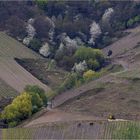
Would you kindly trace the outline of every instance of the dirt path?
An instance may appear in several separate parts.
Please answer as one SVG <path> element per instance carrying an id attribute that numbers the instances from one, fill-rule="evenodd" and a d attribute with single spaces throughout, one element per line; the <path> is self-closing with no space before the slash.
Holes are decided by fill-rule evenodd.
<path id="1" fill-rule="evenodd" d="M 48 91 L 50 88 L 42 83 L 36 78 L 33 76 L 17 63 L 14 59 L 15 58 L 31 58 L 36 59 L 41 58 L 40 56 L 31 50 L 24 46 L 20 43 L 12 38 L 6 35 L 5 33 L 1 32 L 0 33 L 0 78 L 6 82 L 9 85 L 17 91 L 20 92 L 22 92 L 26 85 L 38 85 L 44 89 L 46 91 Z"/>

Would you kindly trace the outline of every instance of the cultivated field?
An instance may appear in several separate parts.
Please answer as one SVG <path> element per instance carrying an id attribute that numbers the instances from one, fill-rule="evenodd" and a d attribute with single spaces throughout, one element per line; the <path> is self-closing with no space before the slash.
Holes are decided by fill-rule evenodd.
<path id="1" fill-rule="evenodd" d="M 5 57 L 10 59 L 13 58 L 33 58 L 37 59 L 35 58 L 40 58 L 40 56 L 34 52 L 23 45 L 19 42 L 7 35 L 3 32 L 0 32 L 0 57 L 5 58 Z"/>
<path id="2" fill-rule="evenodd" d="M 60 122 L 48 123 L 46 126 L 45 124 L 39 127 L 29 128 L 20 128 L 6 129 L 0 130 L 1 135 L 1 139 L 7 140 L 10 139 L 56 139 L 139 139 L 140 137 L 140 124 L 139 122 L 117 121 L 113 122 L 103 121 L 94 121 L 91 120 L 87 121 L 80 121 Z"/>
<path id="3" fill-rule="evenodd" d="M 8 85 L 7 86 L 7 82 L 6 84 L 3 80 L 0 79 L 0 99 L 3 98 L 14 97 L 19 94 L 17 92 L 17 91 L 12 88 Z"/>
<path id="4" fill-rule="evenodd" d="M 45 91 L 48 91 L 49 89 L 49 87 L 40 82 L 38 79 L 33 76 L 17 63 L 14 59 L 15 58 L 30 58 L 37 59 L 42 58 L 34 52 L 29 49 L 28 48 L 24 46 L 20 43 L 12 38 L 6 35 L 5 33 L 1 32 L 0 33 L 0 79 L 1 79 L 6 82 L 6 83 L 17 91 L 20 92 L 22 92 L 26 85 L 38 85 L 43 88 L 44 88 Z"/>

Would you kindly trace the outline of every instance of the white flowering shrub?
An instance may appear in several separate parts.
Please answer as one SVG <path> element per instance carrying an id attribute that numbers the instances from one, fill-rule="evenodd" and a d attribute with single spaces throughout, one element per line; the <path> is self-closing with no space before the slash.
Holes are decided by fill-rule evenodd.
<path id="1" fill-rule="evenodd" d="M 30 42 L 33 38 L 31 37 L 25 37 L 23 40 L 23 44 L 27 45 L 28 46 Z"/>
<path id="2" fill-rule="evenodd" d="M 79 38 L 72 39 L 64 33 L 59 36 L 61 37 L 59 37 L 61 42 L 57 51 L 56 52 L 56 58 L 57 60 L 61 60 L 63 56 L 67 55 L 68 54 L 70 56 L 72 56 L 77 49 L 82 46 L 83 42 L 79 39 L 81 38 Z"/>
<path id="3" fill-rule="evenodd" d="M 94 45 L 95 45 L 95 40 L 100 36 L 102 32 L 99 24 L 94 21 L 93 22 L 90 26 L 90 33 L 91 37 L 89 41 L 89 44 Z"/>
<path id="4" fill-rule="evenodd" d="M 71 47 L 76 49 L 77 48 L 78 48 L 82 45 L 84 44 L 80 38 L 78 37 L 77 37 L 73 39 L 70 38 L 66 33 L 62 33 L 59 37 L 59 38 L 62 44 L 63 42 L 64 46 L 64 47 L 69 48 Z"/>
<path id="5" fill-rule="evenodd" d="M 106 9 L 102 17 L 102 22 L 109 22 L 109 21 L 111 17 L 114 12 L 114 9 L 113 8 L 110 8 Z"/>
<path id="6" fill-rule="evenodd" d="M 26 31 L 28 35 L 23 39 L 23 44 L 28 45 L 29 45 L 30 41 L 32 40 L 36 33 L 35 29 L 32 24 L 33 24 L 34 20 L 34 18 L 33 20 L 32 18 L 28 20 L 26 28 Z"/>
<path id="7" fill-rule="evenodd" d="M 36 32 L 35 33 L 35 28 L 30 24 L 28 24 L 26 28 L 27 30 L 28 36 L 33 38 Z"/>
<path id="8" fill-rule="evenodd" d="M 87 64 L 85 60 L 83 61 L 78 63 L 78 65 L 76 62 L 73 68 L 71 69 L 73 70 L 80 73 L 85 72 L 83 71 L 87 70 Z"/>
<path id="9" fill-rule="evenodd" d="M 49 44 L 47 42 L 40 48 L 39 53 L 44 56 L 47 57 L 50 55 L 49 46 Z"/>
<path id="10" fill-rule="evenodd" d="M 48 20 L 51 26 L 49 27 L 51 27 L 48 33 L 50 41 L 53 41 L 54 36 L 55 32 L 55 29 L 54 18 L 50 19 L 52 18 L 47 17 L 46 19 Z"/>

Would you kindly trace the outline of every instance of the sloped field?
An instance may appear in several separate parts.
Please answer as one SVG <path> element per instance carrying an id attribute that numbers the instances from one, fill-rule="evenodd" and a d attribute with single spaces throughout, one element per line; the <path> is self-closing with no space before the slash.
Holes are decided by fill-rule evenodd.
<path id="1" fill-rule="evenodd" d="M 134 80 L 140 80 L 140 70 L 138 69 L 132 69 L 127 71 L 121 72 L 115 75 L 118 77 L 129 79 Z"/>
<path id="2" fill-rule="evenodd" d="M 92 115 L 98 117 L 103 117 L 107 119 L 109 115 L 109 114 L 113 114 L 117 118 L 135 120 L 139 120 L 140 118 L 140 111 L 139 113 L 140 107 L 140 87 L 140 80 L 135 81 L 131 81 L 127 80 L 121 81 L 121 79 L 116 79 L 114 78 L 115 79 L 110 79 L 110 82 L 105 82 L 104 84 L 100 83 L 98 84 L 100 85 L 97 89 L 97 86 L 93 85 L 92 89 L 81 94 L 82 95 L 78 97 L 70 100 L 64 104 L 60 106 L 60 109 L 67 112 L 84 114 L 87 115 Z M 119 81 L 119 80 L 120 80 L 120 84 Z"/>
<path id="3" fill-rule="evenodd" d="M 0 130 L 1 139 L 5 140 L 14 139 L 59 139 L 63 140 L 64 139 L 139 139 L 140 137 L 140 123 L 138 122 L 118 121 L 114 122 L 102 121 L 75 121 L 73 122 L 67 122 L 51 123 L 40 127 L 30 128 L 20 128 L 6 129 Z"/>
<path id="4" fill-rule="evenodd" d="M 113 54 L 112 52 L 112 57 L 114 57 L 118 55 L 126 52 L 127 50 L 132 49 L 139 44 L 140 40 L 140 26 L 137 27 L 133 29 L 127 31 L 131 33 L 130 34 L 124 37 L 123 37 L 114 43 L 110 45 L 109 46 L 104 48 L 103 51 L 106 56 L 108 52 L 110 50 L 112 50 Z"/>
<path id="5" fill-rule="evenodd" d="M 30 58 L 37 59 L 41 57 L 26 47 L 22 45 L 22 44 L 10 37 L 5 34 L 6 33 L 0 32 L 0 79 L 1 79 L 7 83 L 10 86 L 19 92 L 22 92 L 26 85 L 30 84 L 31 85 L 38 85 L 43 88 L 47 91 L 49 88 L 38 80 L 38 79 L 33 76 L 18 64 L 14 59 L 15 58 Z"/>
<path id="6" fill-rule="evenodd" d="M 0 98 L 3 98 L 16 97 L 14 96 L 18 95 L 17 91 L 12 88 L 8 85 L 2 80 L 0 78 Z"/>
<path id="7" fill-rule="evenodd" d="M 4 58 L 6 57 L 10 59 L 13 58 L 40 58 L 40 56 L 34 52 L 23 45 L 19 42 L 7 35 L 3 32 L 0 32 L 0 57 Z"/>

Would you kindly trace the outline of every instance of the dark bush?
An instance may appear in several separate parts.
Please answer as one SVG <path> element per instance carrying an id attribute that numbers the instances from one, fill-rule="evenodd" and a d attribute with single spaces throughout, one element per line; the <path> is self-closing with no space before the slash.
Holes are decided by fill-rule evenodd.
<path id="1" fill-rule="evenodd" d="M 31 40 L 29 44 L 29 48 L 33 49 L 33 50 L 38 52 L 42 45 L 40 40 L 36 38 L 35 38 Z"/>

